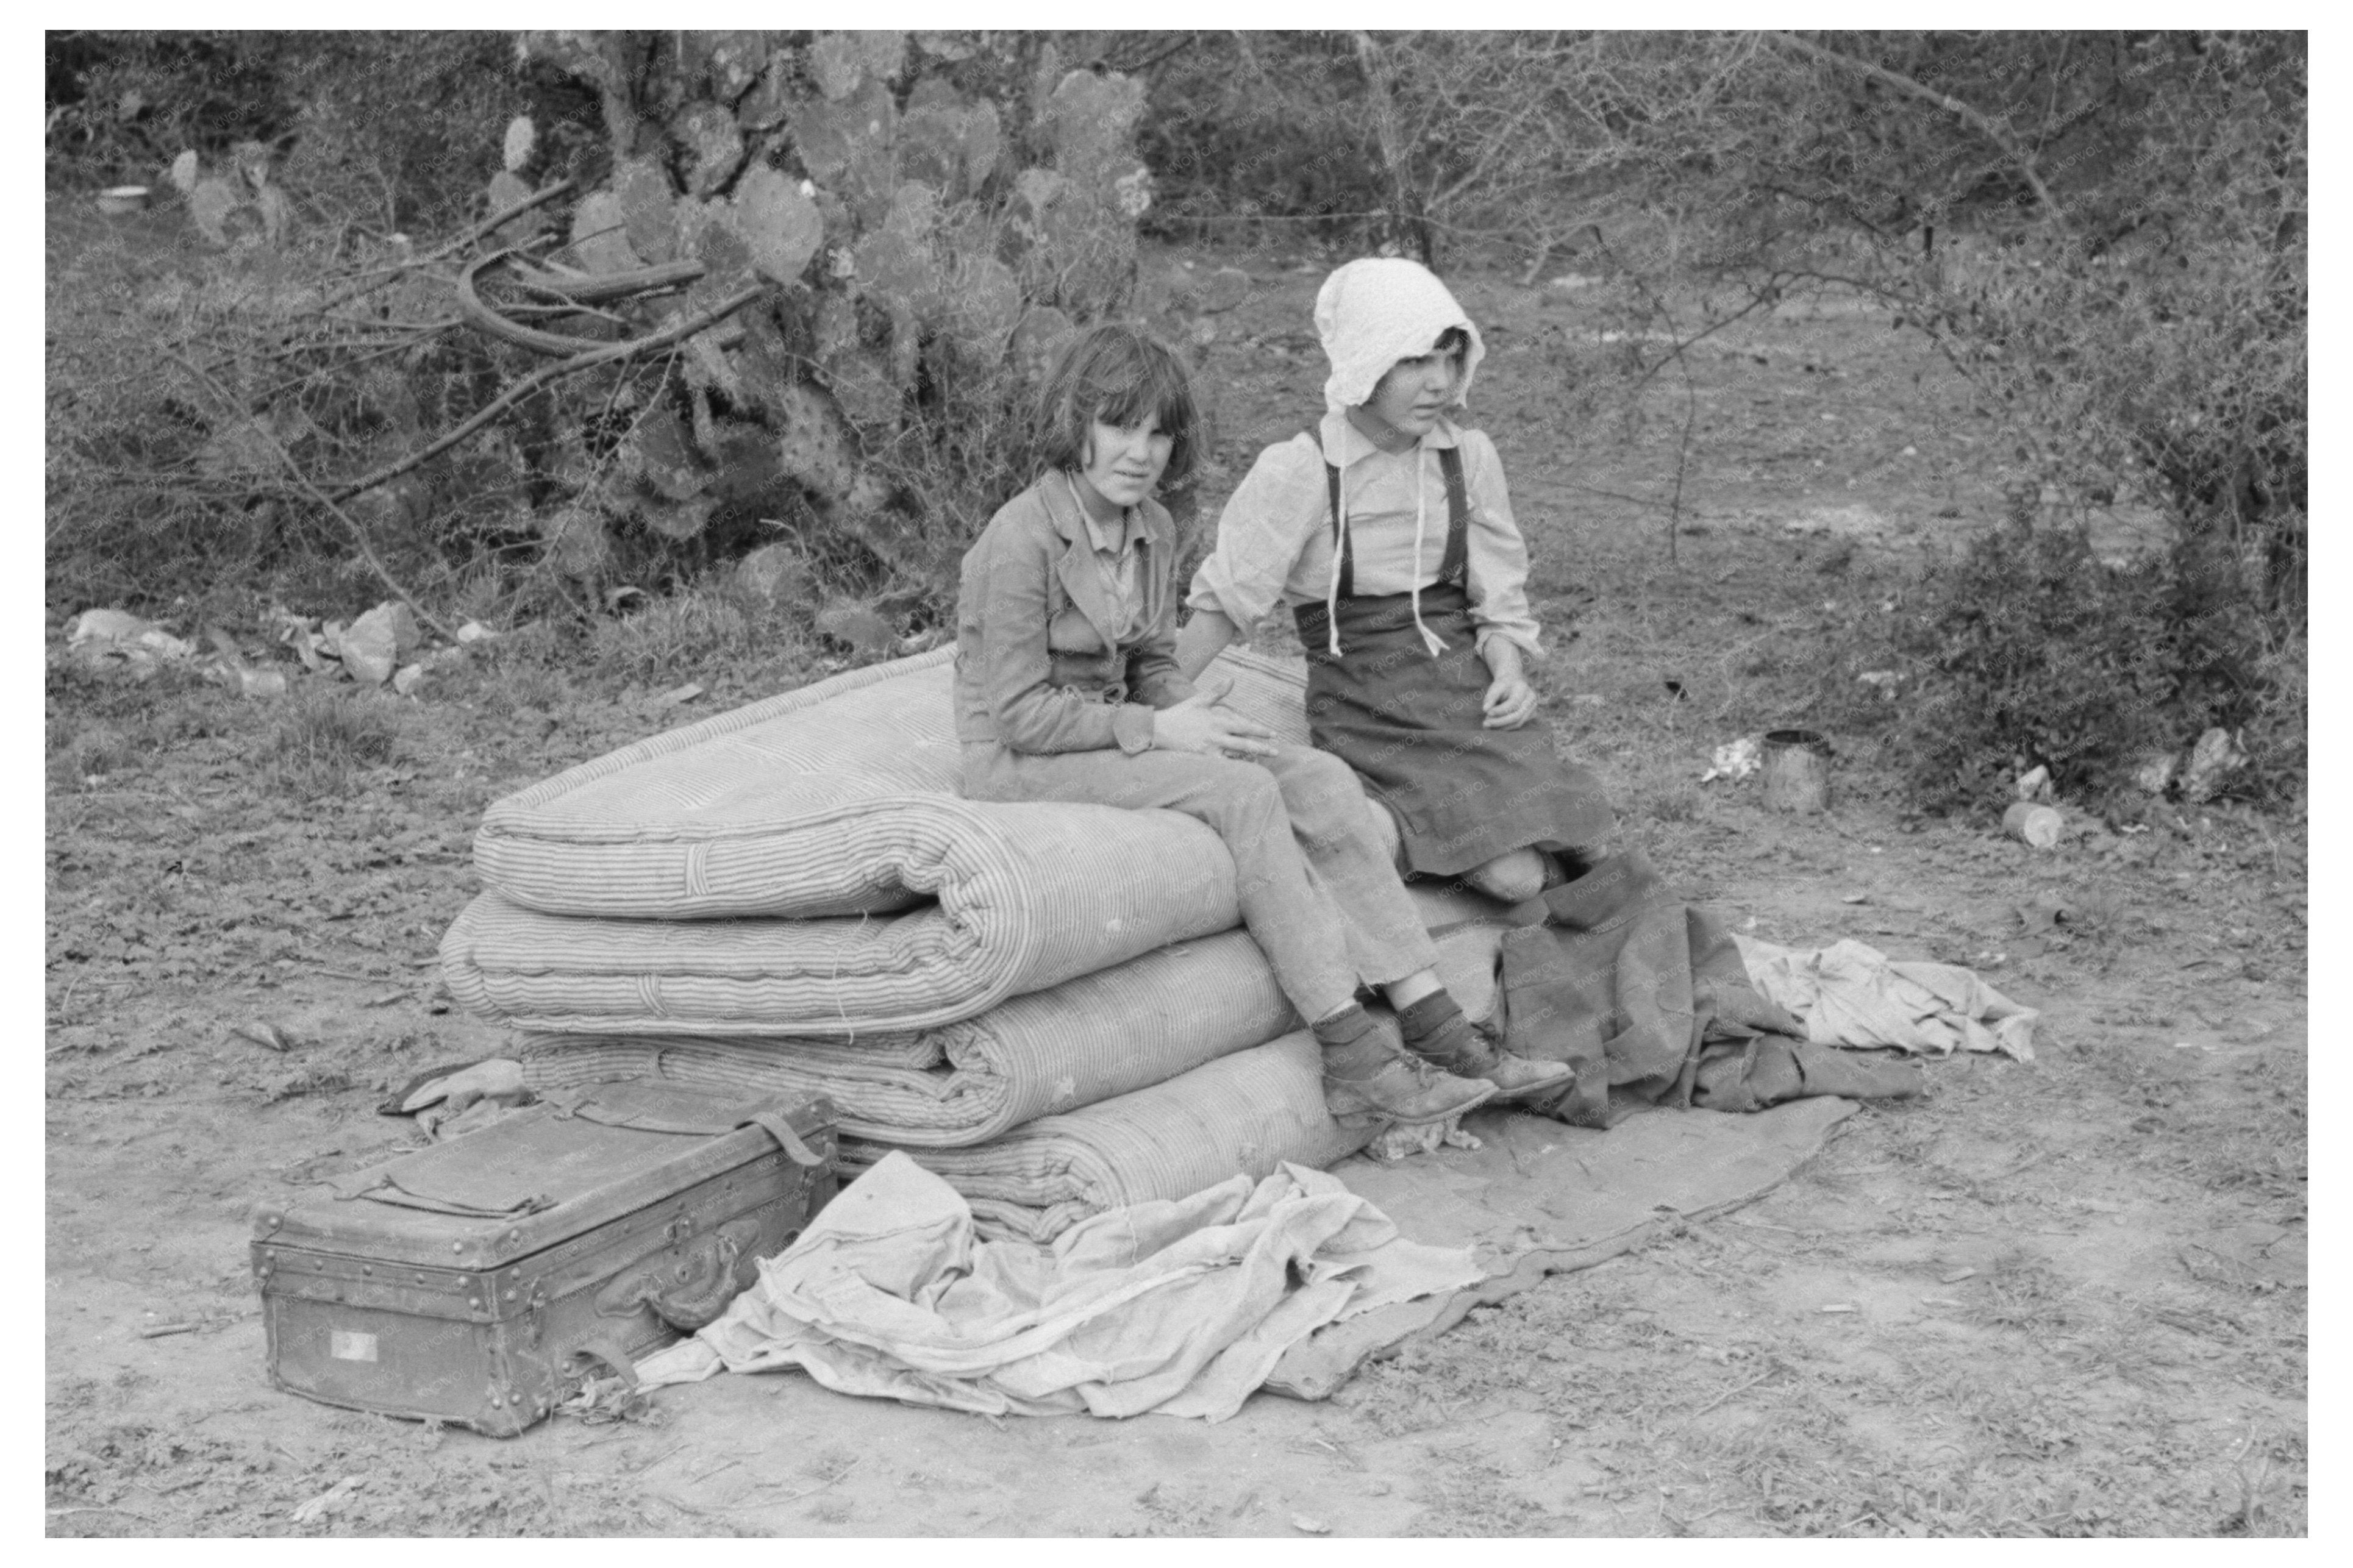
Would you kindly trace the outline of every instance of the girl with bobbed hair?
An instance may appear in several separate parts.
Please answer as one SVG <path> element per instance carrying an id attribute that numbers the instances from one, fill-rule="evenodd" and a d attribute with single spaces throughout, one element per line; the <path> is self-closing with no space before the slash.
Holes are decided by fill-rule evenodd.
<path id="1" fill-rule="evenodd" d="M 1280 745 L 1264 728 L 1219 705 L 1228 681 L 1197 689 L 1176 668 L 1176 525 L 1153 493 L 1194 462 L 1198 426 L 1187 374 L 1169 349 L 1132 327 L 1099 326 L 1081 334 L 1056 357 L 1038 404 L 1045 472 L 996 513 L 962 563 L 955 700 L 965 795 L 979 801 L 1061 801 L 1181 811 L 1218 831 L 1235 860 L 1242 917 L 1291 1003 L 1322 1042 L 1326 1103 L 1335 1116 L 1366 1115 L 1409 1126 L 1440 1121 L 1496 1094 L 1496 1083 L 1439 1069 L 1430 1058 L 1494 1063 L 1497 1054 L 1476 1036 L 1435 976 L 1436 952 L 1374 831 L 1361 786 L 1344 762 L 1309 748 Z M 1360 981 L 1382 991 L 1400 1016 L 1398 1024 L 1368 1012 L 1356 998 Z M 1557 1089 L 1568 1074 L 1507 1058 Z"/>

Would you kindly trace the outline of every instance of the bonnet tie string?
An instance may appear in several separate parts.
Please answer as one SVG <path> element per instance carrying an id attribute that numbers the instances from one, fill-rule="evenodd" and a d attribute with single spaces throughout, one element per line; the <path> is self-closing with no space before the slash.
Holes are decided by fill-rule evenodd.
<path id="1" fill-rule="evenodd" d="M 1427 467 L 1422 447 L 1417 443 L 1415 449 L 1416 473 L 1416 522 L 1412 564 L 1409 577 L 1410 603 L 1413 622 L 1430 657 L 1435 660 L 1449 646 L 1424 624 L 1419 608 L 1419 574 L 1422 562 L 1426 525 L 1425 482 Z"/>

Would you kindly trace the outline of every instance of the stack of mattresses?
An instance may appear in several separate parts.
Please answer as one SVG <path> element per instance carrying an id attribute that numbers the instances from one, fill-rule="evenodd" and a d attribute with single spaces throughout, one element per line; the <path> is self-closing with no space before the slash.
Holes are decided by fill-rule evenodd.
<path id="1" fill-rule="evenodd" d="M 523 1029 L 526 1077 L 544 1088 L 643 1074 L 698 1086 L 824 1092 L 839 1107 L 844 1163 L 860 1169 L 898 1146 L 956 1185 L 992 1230 L 1044 1239 L 1103 1207 L 1187 1194 L 1239 1171 L 1261 1177 L 1284 1160 L 1324 1166 L 1363 1142 L 1324 1112 L 1314 1047 L 1239 920 L 1232 860 L 1212 830 L 1175 812 L 961 800 L 950 703 L 953 648 L 853 672 L 637 743 L 493 804 L 476 839 L 476 865 L 487 888 L 443 939 L 444 982 L 467 1010 Z M 1492 1005 L 1495 907 L 1459 892 L 1424 896 L 1450 980 L 1473 1015 Z M 1232 705 L 1303 744 L 1303 670 L 1239 650 L 1225 656 Z"/>

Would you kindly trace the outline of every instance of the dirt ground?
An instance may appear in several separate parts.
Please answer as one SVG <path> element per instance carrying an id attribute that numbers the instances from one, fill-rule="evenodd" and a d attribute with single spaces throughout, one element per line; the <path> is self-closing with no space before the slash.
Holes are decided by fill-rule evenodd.
<path id="1" fill-rule="evenodd" d="M 49 1534 L 1535 1535 L 2298 1535 L 2306 1528 L 2306 855 L 2301 826 L 2230 808 L 2080 832 L 2050 852 L 1902 809 L 1872 740 L 1841 735 L 1834 809 L 1811 819 L 1767 816 L 1756 783 L 1697 784 L 1716 744 L 1790 721 L 1841 626 L 1871 613 L 1923 556 L 1998 517 L 2005 481 L 1990 426 L 1912 337 L 1855 301 L 1794 302 L 1700 349 L 1694 450 L 1671 566 L 1664 510 L 1683 405 L 1663 391 L 1643 431 L 1581 426 L 1568 416 L 1561 348 L 1599 329 L 1579 289 L 1474 273 L 1460 288 L 1493 345 L 1472 406 L 1504 454 L 1555 650 L 1541 676 L 1547 721 L 1609 782 L 1628 825 L 1673 883 L 1757 936 L 1807 947 L 1854 936 L 1894 955 L 1965 962 L 2042 1014 L 2037 1059 L 1937 1062 L 1925 1101 L 1861 1110 L 1816 1161 L 1766 1200 L 1586 1272 L 1559 1277 L 1364 1373 L 1324 1405 L 1259 1395 L 1229 1424 L 982 1419 L 835 1396 L 792 1374 L 663 1390 L 640 1417 L 600 1426 L 561 1417 L 510 1442 L 332 1410 L 272 1390 L 245 1249 L 252 1202 L 399 1147 L 413 1130 L 372 1110 L 384 1088 L 434 1062 L 496 1053 L 505 1039 L 436 997 L 435 943 L 474 889 L 468 844 L 486 801 L 628 740 L 822 673 L 803 664 L 697 658 L 691 640 L 589 661 L 524 637 L 364 709 L 383 728 L 309 751 L 288 739 L 303 698 L 257 703 L 174 674 L 119 686 L 52 670 L 47 700 L 46 1476 Z M 1308 302 L 1329 257 L 1235 255 L 1258 287 L 1204 353 L 1220 399 L 1213 506 L 1261 444 L 1293 431 L 1321 404 Z M 2116 549 L 2136 535 L 2129 507 L 2098 520 Z M 687 679 L 708 689 L 684 710 L 655 700 Z"/>

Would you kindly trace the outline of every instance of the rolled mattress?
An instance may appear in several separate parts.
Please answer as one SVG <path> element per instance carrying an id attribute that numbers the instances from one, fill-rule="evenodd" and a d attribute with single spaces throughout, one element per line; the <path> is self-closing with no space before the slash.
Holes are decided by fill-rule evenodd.
<path id="1" fill-rule="evenodd" d="M 527 1038 L 521 1047 L 526 1082 L 537 1088 L 562 1088 L 619 1078 L 653 1077 L 691 1087 L 754 1093 L 822 1093 L 833 1099 L 843 1134 L 913 1148 L 955 1148 L 982 1142 L 1033 1120 L 1145 1089 L 1229 1053 L 1263 1044 L 1299 1025 L 1256 944 L 1240 931 L 1176 945 L 997 1005 L 977 1017 L 933 1028 L 860 1037 L 853 1041 L 769 1037 L 552 1035 Z"/>
<path id="2" fill-rule="evenodd" d="M 1061 805 L 979 805 L 933 795 L 838 824 L 832 846 L 843 863 L 887 865 L 906 885 L 937 889 L 936 901 L 880 914 L 697 920 L 597 918 L 527 909 L 496 889 L 479 896 L 446 933 L 440 947 L 443 984 L 468 1012 L 527 1029 L 607 1034 L 680 1033 L 853 1037 L 884 1030 L 925 1028 L 975 1016 L 1003 1000 L 1113 966 L 1166 945 L 1229 930 L 1239 922 L 1232 860 L 1211 828 L 1172 812 Z"/>
<path id="3" fill-rule="evenodd" d="M 963 1149 L 909 1149 L 909 1157 L 943 1178 L 968 1200 L 982 1235 L 1048 1242 L 1082 1219 L 1111 1208 L 1151 1199 L 1180 1198 L 1242 1172 L 1257 1180 L 1285 1161 L 1322 1168 L 1363 1147 L 1375 1127 L 1350 1128 L 1335 1121 L 1324 1105 L 1319 1047 L 1312 1035 L 1301 1029 L 1261 1046 L 1219 1058 L 1162 1083 L 1063 1114 L 1046 1116 L 985 1144 Z M 845 1137 L 839 1145 L 845 1178 L 879 1162 L 893 1146 Z"/>
<path id="4" fill-rule="evenodd" d="M 1034 898 L 1049 916 L 1073 868 L 1081 881 L 1103 876 L 1105 858 L 1162 853 L 1161 839 L 1093 827 L 1039 838 L 1038 808 L 970 804 L 957 799 L 960 764 L 952 716 L 953 646 L 842 675 L 633 743 L 491 804 L 476 836 L 475 866 L 487 888 L 518 908 L 545 914 L 665 921 L 766 916 L 807 919 L 901 910 L 934 897 L 952 923 L 965 924 L 968 913 Z M 1212 671 L 1233 678 L 1227 702 L 1304 745 L 1303 667 L 1230 649 Z M 1201 856 L 1198 837 L 1181 855 Z"/>

